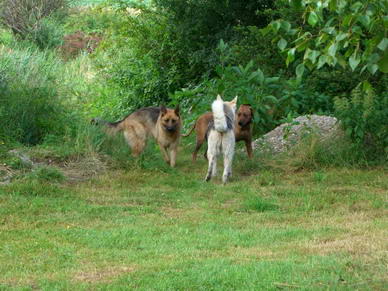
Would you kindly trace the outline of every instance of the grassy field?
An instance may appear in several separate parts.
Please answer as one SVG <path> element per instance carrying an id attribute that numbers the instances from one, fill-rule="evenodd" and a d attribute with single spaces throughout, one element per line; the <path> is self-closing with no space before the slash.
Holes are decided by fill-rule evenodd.
<path id="1" fill-rule="evenodd" d="M 84 290 L 97 289 L 115 290 L 137 288 L 143 290 L 155 289 L 162 290 L 276 290 L 280 289 L 381 290 L 387 287 L 387 218 L 386 205 L 388 189 L 388 174 L 384 169 L 378 168 L 365 170 L 338 168 L 311 170 L 289 170 L 264 167 L 260 157 L 248 162 L 244 153 L 237 153 L 232 182 L 222 187 L 219 177 L 210 183 L 203 182 L 207 166 L 203 159 L 192 165 L 189 154 L 194 144 L 190 142 L 183 145 L 176 170 L 163 165 L 159 152 L 151 145 L 147 154 L 137 161 L 129 159 L 125 167 L 103 166 L 99 164 L 75 162 L 81 165 L 76 172 L 70 162 L 58 163 L 66 179 L 58 172 L 45 170 L 24 177 L 0 188 L 0 289 Z M 95 170 L 98 174 L 86 176 Z"/>

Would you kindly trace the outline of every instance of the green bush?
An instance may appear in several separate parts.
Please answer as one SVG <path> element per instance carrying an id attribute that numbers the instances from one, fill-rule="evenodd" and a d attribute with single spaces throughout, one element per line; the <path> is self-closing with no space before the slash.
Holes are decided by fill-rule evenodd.
<path id="1" fill-rule="evenodd" d="M 57 22 L 55 18 L 45 17 L 47 18 L 42 19 L 40 25 L 28 36 L 28 40 L 29 40 L 36 44 L 40 49 L 55 48 L 62 44 L 63 38 L 64 33 L 61 25 Z"/>
<path id="2" fill-rule="evenodd" d="M 61 135 L 66 131 L 67 125 L 67 121 L 70 120 L 70 113 L 59 96 L 57 80 L 60 63 L 55 56 L 49 53 L 42 53 L 32 50 L 8 50 L 4 48 L 0 52 L 0 118 L 2 122 L 0 129 L 0 136 L 4 138 L 6 137 L 25 144 L 36 144 L 42 142 L 47 134 Z"/>
<path id="3" fill-rule="evenodd" d="M 368 82 L 364 82 L 362 86 L 361 85 L 354 89 L 350 98 L 337 97 L 335 101 L 335 108 L 337 117 L 341 120 L 341 123 L 347 135 L 352 141 L 356 150 L 361 154 L 364 154 L 367 159 L 375 159 L 379 160 L 388 158 L 388 96 L 386 92 L 380 95 L 376 95 Z"/>

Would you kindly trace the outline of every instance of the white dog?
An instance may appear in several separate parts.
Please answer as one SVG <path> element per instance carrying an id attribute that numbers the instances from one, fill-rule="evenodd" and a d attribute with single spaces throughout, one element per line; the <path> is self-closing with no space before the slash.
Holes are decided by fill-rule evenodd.
<path id="1" fill-rule="evenodd" d="M 212 177 L 216 175 L 216 168 L 217 156 L 222 152 L 224 159 L 224 170 L 222 180 L 224 184 L 225 184 L 232 173 L 232 164 L 235 146 L 234 125 L 237 97 L 229 102 L 224 102 L 219 94 L 216 99 L 212 104 L 212 109 L 214 121 L 209 123 L 208 136 L 208 145 L 207 156 L 209 164 L 207 174 L 205 180 L 209 181 Z"/>

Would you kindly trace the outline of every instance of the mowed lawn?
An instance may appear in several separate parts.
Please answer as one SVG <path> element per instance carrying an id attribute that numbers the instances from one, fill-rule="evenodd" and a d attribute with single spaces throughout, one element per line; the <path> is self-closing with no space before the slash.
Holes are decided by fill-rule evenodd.
<path id="1" fill-rule="evenodd" d="M 260 167 L 260 158 L 248 162 L 244 152 L 236 155 L 233 180 L 223 187 L 219 177 L 208 183 L 203 182 L 207 166 L 202 157 L 193 165 L 189 159 L 193 144 L 189 143 L 179 152 L 177 169 L 170 169 L 162 162 L 159 152 L 152 148 L 150 155 L 146 154 L 127 168 L 112 167 L 87 180 L 81 181 L 67 180 L 60 182 L 31 179 L 22 179 L 0 189 L 0 289 L 85 290 L 95 289 L 120 290 L 136 288 L 142 290 L 274 290 L 282 289 L 382 290 L 387 288 L 388 238 L 387 208 L 388 174 L 383 168 L 365 169 L 338 168 L 307 170 L 291 170 Z M 98 166 L 89 163 L 87 171 Z"/>

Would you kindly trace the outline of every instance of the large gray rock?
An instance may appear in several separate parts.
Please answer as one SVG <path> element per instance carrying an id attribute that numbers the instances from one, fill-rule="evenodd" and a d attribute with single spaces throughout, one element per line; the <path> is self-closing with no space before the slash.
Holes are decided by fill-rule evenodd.
<path id="1" fill-rule="evenodd" d="M 253 142 L 253 148 L 256 150 L 266 150 L 275 153 L 280 153 L 285 151 L 294 145 L 298 144 L 302 137 L 312 133 L 317 134 L 322 139 L 339 135 L 342 133 L 338 121 L 335 117 L 314 115 L 308 115 L 295 118 L 292 122 L 283 124 L 261 137 Z"/>

